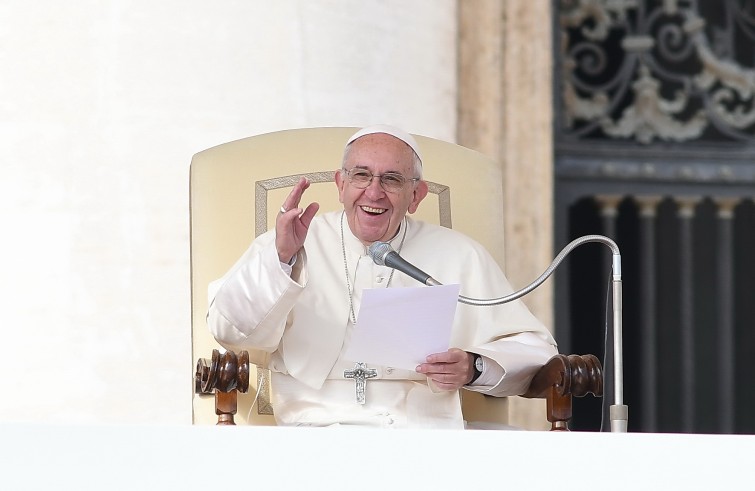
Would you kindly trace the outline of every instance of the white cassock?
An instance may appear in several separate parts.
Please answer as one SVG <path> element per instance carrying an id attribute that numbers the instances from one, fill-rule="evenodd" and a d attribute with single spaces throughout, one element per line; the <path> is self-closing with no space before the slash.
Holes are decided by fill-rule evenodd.
<path id="1" fill-rule="evenodd" d="M 388 427 L 464 428 L 459 391 L 441 391 L 429 387 L 425 375 L 389 367 L 373 367 L 378 375 L 366 382 L 366 404 L 356 403 L 354 380 L 344 378 L 344 370 L 354 369 L 354 361 L 343 359 L 352 332 L 351 305 L 357 315 L 363 289 L 418 286 L 417 281 L 391 268 L 376 265 L 367 254 L 367 249 L 351 232 L 342 211 L 324 214 L 313 219 L 304 245 L 289 275 L 280 264 L 275 247 L 273 230 L 259 236 L 225 276 L 209 285 L 208 327 L 216 340 L 229 350 L 249 350 L 252 361 L 272 371 L 272 396 L 276 421 L 281 425 L 312 425 L 353 424 Z M 477 353 L 500 365 L 493 380 L 469 389 L 491 395 L 506 396 L 524 393 L 535 371 L 557 352 L 552 336 L 519 300 L 498 306 L 457 305 L 450 346 Z M 391 244 L 408 261 L 445 284 L 461 284 L 461 295 L 474 298 L 498 298 L 514 291 L 498 265 L 480 244 L 454 230 L 406 218 Z M 347 271 L 352 292 L 350 300 Z M 392 313 L 386 312 L 387 323 Z"/>

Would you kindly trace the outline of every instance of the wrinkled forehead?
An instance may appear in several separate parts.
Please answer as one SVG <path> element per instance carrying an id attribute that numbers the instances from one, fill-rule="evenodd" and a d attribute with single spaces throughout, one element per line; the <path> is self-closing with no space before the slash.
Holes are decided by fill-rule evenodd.
<path id="1" fill-rule="evenodd" d="M 404 173 L 410 171 L 414 165 L 414 156 L 412 148 L 401 140 L 386 134 L 370 134 L 359 138 L 348 145 L 344 163 L 351 167 L 363 167 L 375 172 L 394 171 Z"/>

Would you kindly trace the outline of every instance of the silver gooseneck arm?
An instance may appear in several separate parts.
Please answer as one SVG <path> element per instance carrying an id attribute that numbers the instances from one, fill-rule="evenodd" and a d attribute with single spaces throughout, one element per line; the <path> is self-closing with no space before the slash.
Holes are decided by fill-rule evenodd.
<path id="1" fill-rule="evenodd" d="M 628 416 L 628 408 L 623 401 L 623 355 L 622 332 L 622 299 L 621 258 L 619 248 L 613 240 L 601 235 L 588 235 L 576 239 L 566 245 L 540 277 L 524 288 L 506 296 L 494 299 L 476 299 L 459 295 L 459 302 L 470 305 L 479 306 L 487 306 L 498 305 L 518 299 L 529 293 L 542 284 L 555 270 L 567 255 L 577 247 L 583 244 L 591 242 L 600 242 L 611 248 L 612 254 L 613 335 L 614 387 L 614 403 L 609 409 L 611 432 L 627 432 Z M 441 285 L 435 280 L 430 278 L 434 284 Z"/>

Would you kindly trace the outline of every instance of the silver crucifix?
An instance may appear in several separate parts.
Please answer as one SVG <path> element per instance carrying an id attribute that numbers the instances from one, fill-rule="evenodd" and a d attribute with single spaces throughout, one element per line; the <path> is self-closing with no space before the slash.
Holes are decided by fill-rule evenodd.
<path id="1" fill-rule="evenodd" d="M 348 379 L 354 379 L 356 386 L 356 402 L 359 404 L 365 404 L 366 399 L 365 395 L 366 387 L 366 379 L 377 377 L 377 370 L 372 368 L 367 368 L 366 364 L 357 362 L 355 365 L 354 369 L 344 371 L 344 377 Z"/>

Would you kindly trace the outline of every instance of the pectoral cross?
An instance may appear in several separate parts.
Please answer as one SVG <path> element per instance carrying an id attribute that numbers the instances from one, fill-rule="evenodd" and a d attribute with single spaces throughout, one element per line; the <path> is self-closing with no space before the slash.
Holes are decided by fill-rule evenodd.
<path id="1" fill-rule="evenodd" d="M 366 399 L 365 395 L 366 387 L 366 379 L 377 377 L 377 370 L 372 368 L 367 368 L 366 364 L 357 362 L 355 365 L 354 369 L 344 371 L 344 377 L 348 379 L 355 379 L 356 388 L 356 402 L 359 404 L 365 404 Z"/>

